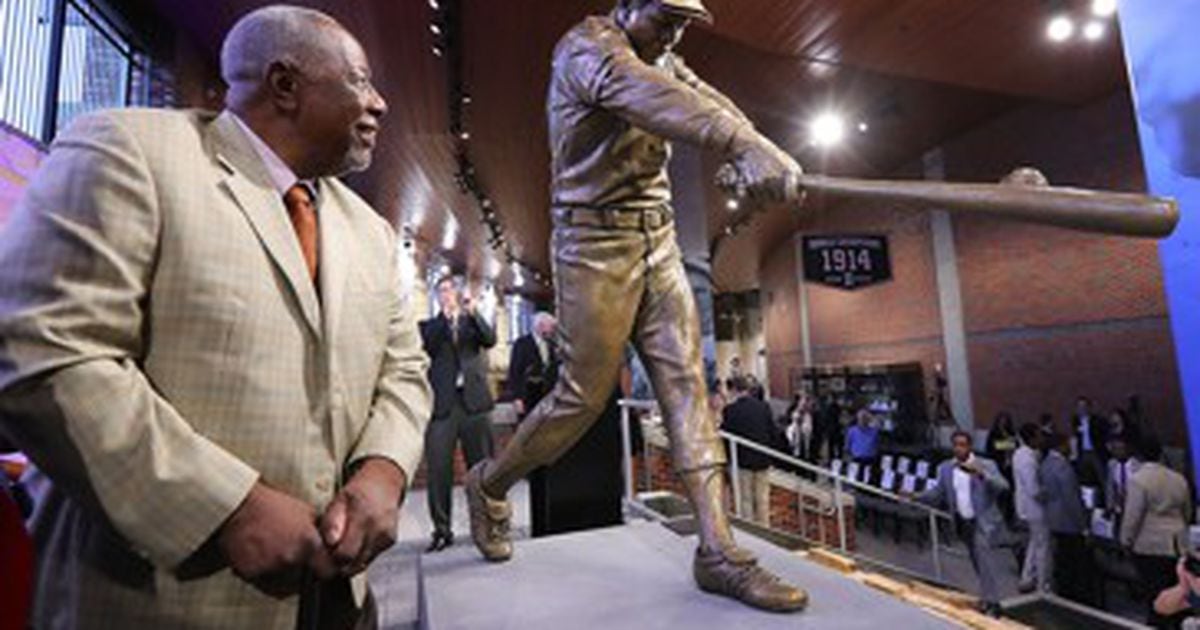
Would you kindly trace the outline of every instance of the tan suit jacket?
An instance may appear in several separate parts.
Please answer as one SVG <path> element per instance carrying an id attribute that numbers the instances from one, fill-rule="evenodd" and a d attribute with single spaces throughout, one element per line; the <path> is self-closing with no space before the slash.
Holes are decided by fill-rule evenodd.
<path id="1" fill-rule="evenodd" d="M 1137 554 L 1159 556 L 1178 556 L 1187 548 L 1183 537 L 1192 518 L 1191 495 L 1186 479 L 1180 474 L 1157 462 L 1145 462 L 1129 480 L 1120 533 L 1122 544 Z"/>
<path id="2" fill-rule="evenodd" d="M 0 239 L 0 427 L 49 475 L 33 525 L 40 558 L 36 627 L 191 628 L 293 628 L 298 598 L 276 601 L 261 594 L 213 561 L 211 537 L 259 479 L 323 509 L 354 462 L 369 455 L 390 458 L 413 478 L 431 405 L 426 366 L 414 321 L 399 295 L 394 232 L 363 200 L 334 178 L 320 180 L 319 291 L 310 280 L 284 207 L 249 139 L 228 113 L 128 110 L 84 116 L 61 134 Z"/>

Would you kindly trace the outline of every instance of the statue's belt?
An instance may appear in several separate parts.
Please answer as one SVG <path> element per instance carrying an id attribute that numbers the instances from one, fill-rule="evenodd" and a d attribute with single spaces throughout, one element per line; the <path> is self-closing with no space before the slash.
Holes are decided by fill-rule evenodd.
<path id="1" fill-rule="evenodd" d="M 593 207 L 574 205 L 560 205 L 553 209 L 554 225 L 558 227 L 591 227 L 617 229 L 642 230 L 655 229 L 669 224 L 673 218 L 673 211 L 666 205 L 650 208 Z"/>

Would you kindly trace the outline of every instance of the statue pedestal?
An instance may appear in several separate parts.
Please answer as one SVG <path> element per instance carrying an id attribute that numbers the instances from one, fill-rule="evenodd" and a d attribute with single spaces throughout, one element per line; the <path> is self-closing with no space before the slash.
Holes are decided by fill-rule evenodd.
<path id="1" fill-rule="evenodd" d="M 639 523 L 566 535 L 518 541 L 512 561 L 500 564 L 486 564 L 468 542 L 441 553 L 421 556 L 419 628 L 430 630 L 493 628 L 637 628 L 641 629 L 708 628 L 749 628 L 762 629 L 802 627 L 877 630 L 882 627 L 934 629 L 959 627 L 847 577 L 745 534 L 738 535 L 739 542 L 756 553 L 763 565 L 809 590 L 812 602 L 808 610 L 793 616 L 756 611 L 731 600 L 699 592 L 690 577 L 695 538 L 678 536 L 656 523 Z"/>

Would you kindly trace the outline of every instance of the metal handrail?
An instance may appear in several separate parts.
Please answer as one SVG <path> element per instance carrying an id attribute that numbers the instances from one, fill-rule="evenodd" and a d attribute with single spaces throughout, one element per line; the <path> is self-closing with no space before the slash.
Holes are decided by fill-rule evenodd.
<path id="1" fill-rule="evenodd" d="M 923 511 L 927 514 L 929 521 L 932 560 L 936 577 L 941 580 L 943 574 L 940 555 L 940 537 L 937 524 L 938 517 L 952 522 L 953 516 L 949 513 L 902 495 L 884 490 L 798 458 L 725 431 L 719 431 L 720 435 L 734 445 L 730 454 L 730 468 L 734 513 L 740 515 L 742 502 L 739 480 L 740 470 L 738 466 L 740 448 L 749 448 L 781 462 L 831 481 L 833 493 L 833 509 L 838 519 L 839 547 L 843 553 L 849 553 L 848 546 L 847 524 L 842 506 L 842 496 L 846 491 L 843 486 Z M 618 403 L 621 410 L 621 423 L 626 504 L 640 512 L 654 514 L 653 510 L 638 501 L 635 487 L 630 424 L 630 410 L 656 411 L 658 406 L 654 400 L 621 399 Z M 798 509 L 805 510 L 802 501 Z"/>
<path id="2" fill-rule="evenodd" d="M 891 492 L 834 472 L 828 469 L 794 457 L 782 452 L 749 440 L 741 436 L 720 430 L 719 434 L 732 442 L 770 456 L 775 459 L 817 474 L 839 479 L 843 485 L 848 485 L 855 489 L 878 495 L 883 498 L 931 512 L 942 518 L 952 520 L 953 516 L 949 513 L 938 509 L 904 495 Z"/>

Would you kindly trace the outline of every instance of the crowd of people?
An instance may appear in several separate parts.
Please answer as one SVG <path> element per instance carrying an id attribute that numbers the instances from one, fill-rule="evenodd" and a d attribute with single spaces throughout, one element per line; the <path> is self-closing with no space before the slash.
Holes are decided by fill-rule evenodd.
<path id="1" fill-rule="evenodd" d="M 1185 536 L 1194 517 L 1189 481 L 1164 462 L 1162 443 L 1145 425 L 1136 403 L 1099 415 L 1088 398 L 1079 396 L 1065 430 L 1059 430 L 1052 414 L 1041 414 L 1038 421 L 1020 424 L 1007 412 L 998 413 L 977 454 L 975 435 L 962 429 L 952 434 L 952 455 L 938 466 L 927 491 L 911 498 L 952 513 L 958 538 L 965 544 L 980 582 L 983 611 L 998 614 L 997 565 L 990 550 L 1013 546 L 1020 551 L 1019 591 L 1051 593 L 1097 608 L 1105 604 L 1102 563 L 1109 559 L 1134 570 L 1133 595 L 1145 604 L 1148 624 L 1172 628 L 1200 597 L 1185 597 L 1196 578 L 1179 559 L 1189 547 Z M 836 398 L 797 393 L 782 416 L 773 416 L 770 406 L 757 398 L 750 379 L 741 374 L 726 381 L 723 431 L 813 464 L 841 461 L 866 467 L 877 464 L 881 456 L 881 432 L 878 419 L 867 406 L 844 406 Z M 744 446 L 737 457 L 743 513 L 766 523 L 766 471 L 772 466 L 787 469 L 788 465 Z M 1151 606 L 1159 592 L 1164 593 L 1157 610 Z"/>
<path id="2" fill-rule="evenodd" d="M 1097 557 L 1126 558 L 1136 571 L 1138 596 L 1147 604 L 1147 623 L 1157 627 L 1173 627 L 1179 620 L 1178 610 L 1165 615 L 1149 607 L 1155 596 L 1177 582 L 1176 563 L 1186 550 L 1185 535 L 1194 516 L 1188 479 L 1164 463 L 1162 442 L 1142 426 L 1141 418 L 1125 409 L 1116 409 L 1104 416 L 1096 415 L 1088 398 L 1077 399 L 1069 433 L 1055 431 L 1052 417 L 1044 413 L 1038 423 L 1026 423 L 1013 432 L 1011 416 L 1000 413 L 989 433 L 986 450 L 1014 482 L 1013 511 L 1008 517 L 1029 532 L 1022 568 L 1020 589 L 1052 591 L 1075 601 L 1101 607 L 1104 597 Z"/>

